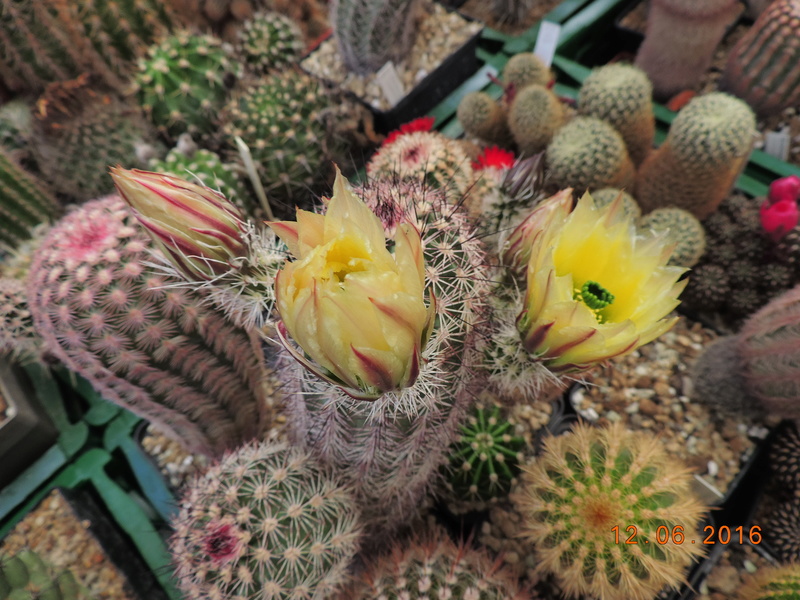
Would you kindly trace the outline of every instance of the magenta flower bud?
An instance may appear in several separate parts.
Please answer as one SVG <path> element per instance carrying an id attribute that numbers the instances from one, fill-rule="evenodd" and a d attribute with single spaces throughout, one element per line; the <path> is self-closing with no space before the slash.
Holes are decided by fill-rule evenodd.
<path id="1" fill-rule="evenodd" d="M 133 210 L 135 215 L 170 261 L 189 281 L 209 280 L 227 272 L 235 266 L 236 259 L 246 255 L 247 247 L 244 241 L 245 220 L 238 208 L 218 192 L 204 186 L 186 181 L 177 177 L 134 169 L 129 170 L 114 166 L 111 170 L 112 178 L 120 195 Z"/>
<path id="2" fill-rule="evenodd" d="M 760 216 L 762 227 L 772 240 L 777 243 L 798 224 L 800 214 L 796 200 L 786 199 L 773 203 L 767 197 L 760 207 Z"/>
<path id="3" fill-rule="evenodd" d="M 789 200 L 796 202 L 800 196 L 800 177 L 794 175 L 780 178 L 772 182 L 769 188 L 768 197 L 769 204 L 775 204 L 785 200 Z"/>

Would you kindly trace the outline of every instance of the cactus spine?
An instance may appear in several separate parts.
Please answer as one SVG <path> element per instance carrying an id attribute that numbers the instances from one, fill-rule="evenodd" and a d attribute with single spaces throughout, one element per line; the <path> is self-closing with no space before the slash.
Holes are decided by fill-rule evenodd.
<path id="1" fill-rule="evenodd" d="M 762 403 L 769 413 L 792 419 L 800 418 L 800 370 L 797 366 L 800 361 L 800 287 L 795 287 L 770 302 L 746 321 L 739 336 L 739 353 L 742 369 L 747 387 Z"/>
<path id="2" fill-rule="evenodd" d="M 365 75 L 375 71 L 391 60 L 396 62 L 406 55 L 413 43 L 414 39 L 417 14 L 420 6 L 419 0 L 334 0 L 331 7 L 331 13 L 334 35 L 338 45 L 340 55 L 347 69 L 359 75 Z"/>
<path id="3" fill-rule="evenodd" d="M 40 223 L 53 219 L 59 209 L 55 200 L 45 188 L 16 164 L 1 148 L 0 150 L 0 243 L 14 246 L 31 237 L 30 230 Z"/>
<path id="4" fill-rule="evenodd" d="M 800 566 L 795 563 L 780 567 L 769 567 L 758 571 L 739 593 L 736 600 L 778 600 L 782 598 L 791 599 L 800 596 Z"/>
<path id="5" fill-rule="evenodd" d="M 695 85 L 711 65 L 714 51 L 724 35 L 726 29 L 740 13 L 741 5 L 737 0 L 654 0 L 650 3 L 645 38 L 636 56 L 635 65 L 644 71 L 652 81 L 655 94 L 660 98 L 667 98 Z"/>
<path id="6" fill-rule="evenodd" d="M 684 580 L 683 572 L 695 556 L 702 554 L 702 546 L 685 543 L 695 535 L 704 509 L 692 495 L 689 470 L 670 457 L 656 436 L 649 433 L 627 431 L 618 423 L 602 430 L 581 423 L 562 436 L 545 438 L 543 453 L 525 469 L 518 505 L 523 516 L 526 538 L 534 544 L 539 563 L 538 571 L 554 573 L 566 595 L 590 595 L 601 600 L 650 600 L 665 586 L 676 587 Z M 631 526 L 636 528 L 637 545 L 623 543 L 631 531 L 622 531 Z M 663 540 L 667 532 L 665 545 L 657 542 L 657 534 Z M 613 527 L 618 527 L 619 540 L 615 536 Z M 677 530 L 684 538 L 672 537 Z"/>
<path id="7" fill-rule="evenodd" d="M 215 598 L 221 600 L 256 600 L 268 597 L 277 600 L 328 598 L 346 576 L 346 570 L 359 545 L 358 510 L 349 491 L 326 469 L 318 465 L 307 455 L 284 444 L 249 444 L 236 450 L 189 485 L 176 520 L 171 545 L 179 585 L 189 598 Z"/>
<path id="8" fill-rule="evenodd" d="M 640 165 L 652 148 L 655 132 L 655 120 L 652 108 L 652 85 L 647 76 L 642 70 L 630 65 L 616 63 L 595 69 L 584 82 L 578 95 L 578 109 L 581 114 L 595 117 L 608 121 L 622 135 L 631 158 L 635 165 Z"/>
<path id="9" fill-rule="evenodd" d="M 554 76 L 551 70 L 534 54 L 530 52 L 519 53 L 511 57 L 503 68 L 502 76 L 502 80 L 505 86 L 511 86 L 515 92 L 519 91 L 530 85 L 536 85 L 547 86 L 554 80 Z"/>
<path id="10" fill-rule="evenodd" d="M 118 403 L 149 420 L 158 422 L 193 451 L 214 456 L 262 434 L 271 423 L 269 399 L 265 398 L 263 371 L 256 340 L 203 304 L 203 298 L 172 286 L 172 279 L 149 272 L 144 268 L 152 243 L 119 197 L 112 196 L 85 204 L 54 225 L 35 254 L 27 282 L 27 296 L 34 323 L 49 350 L 68 367 L 84 376 L 105 398 Z"/>
<path id="11" fill-rule="evenodd" d="M 689 211 L 700 220 L 709 216 L 728 195 L 749 156 L 755 133 L 755 116 L 746 104 L 733 96 L 721 93 L 713 93 L 695 98 L 684 107 L 672 123 L 666 141 L 644 161 L 638 173 L 636 197 L 644 213 L 661 207 L 674 206 Z"/>
<path id="12" fill-rule="evenodd" d="M 745 100 L 759 115 L 764 117 L 778 113 L 788 107 L 797 105 L 800 101 L 800 18 L 800 0 L 780 0 L 770 4 L 753 25 L 730 52 L 720 83 L 720 89 L 727 91 Z"/>
<path id="13" fill-rule="evenodd" d="M 37 553 L 26 549 L 12 556 L 6 556 L 0 555 L 0 597 L 9 600 L 90 600 L 92 597 L 86 589 L 77 582 L 74 576 L 69 570 L 57 571 L 45 563 Z"/>

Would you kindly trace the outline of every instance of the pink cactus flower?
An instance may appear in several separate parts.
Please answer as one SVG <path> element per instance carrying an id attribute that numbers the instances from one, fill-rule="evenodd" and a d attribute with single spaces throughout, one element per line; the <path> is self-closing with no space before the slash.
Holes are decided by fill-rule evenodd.
<path id="1" fill-rule="evenodd" d="M 769 198 L 766 198 L 760 208 L 760 213 L 761 223 L 764 230 L 774 242 L 778 242 L 790 231 L 797 225 L 800 217 L 800 211 L 795 200 L 791 199 L 786 199 L 771 203 Z"/>
<path id="2" fill-rule="evenodd" d="M 785 200 L 789 200 L 795 203 L 800 197 L 800 177 L 793 175 L 778 179 L 772 182 L 769 188 L 768 197 L 769 204 L 773 205 L 781 202 Z"/>

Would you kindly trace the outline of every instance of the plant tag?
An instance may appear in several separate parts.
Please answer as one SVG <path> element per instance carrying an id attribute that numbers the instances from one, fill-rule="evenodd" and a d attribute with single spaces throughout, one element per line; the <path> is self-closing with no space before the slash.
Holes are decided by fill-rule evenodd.
<path id="1" fill-rule="evenodd" d="M 546 66 L 550 67 L 554 58 L 560 35 L 561 25 L 547 21 L 541 21 L 533 53 L 544 62 Z"/>
<path id="2" fill-rule="evenodd" d="M 776 132 L 768 132 L 765 137 L 764 151 L 768 154 L 774 157 L 785 161 L 788 159 L 790 146 L 790 131 L 788 126 Z"/>
<path id="3" fill-rule="evenodd" d="M 400 77 L 392 61 L 387 61 L 376 74 L 376 80 L 383 93 L 384 97 L 388 100 L 392 107 L 396 105 L 405 95 Z"/>

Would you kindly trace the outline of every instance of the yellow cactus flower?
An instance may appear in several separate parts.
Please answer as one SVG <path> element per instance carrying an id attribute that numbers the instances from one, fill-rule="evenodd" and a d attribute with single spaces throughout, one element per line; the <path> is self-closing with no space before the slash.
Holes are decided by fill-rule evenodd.
<path id="1" fill-rule="evenodd" d="M 516 320 L 525 348 L 553 372 L 581 371 L 595 364 L 630 352 L 654 339 L 671 328 L 677 319 L 666 317 L 679 303 L 679 296 L 687 282 L 678 280 L 687 269 L 667 265 L 674 246 L 668 243 L 664 235 L 637 236 L 634 224 L 624 212 L 621 197 L 603 209 L 597 207 L 587 192 L 568 216 L 561 210 L 542 211 L 537 234 L 532 236 L 527 271 L 527 289 L 523 309 Z M 550 201 L 563 202 L 563 197 L 557 195 Z"/>
<path id="2" fill-rule="evenodd" d="M 419 374 L 423 350 L 432 326 L 435 310 L 433 296 L 427 308 L 424 299 L 425 286 L 423 249 L 419 232 L 409 223 L 400 224 L 396 230 L 393 253 L 388 250 L 381 222 L 349 188 L 346 180 L 337 169 L 333 192 L 325 216 L 298 209 L 296 222 L 283 221 L 268 223 L 297 260 L 286 263 L 275 279 L 276 305 L 281 319 L 278 329 L 285 347 L 309 369 L 358 399 L 376 399 L 383 393 L 412 385 Z M 295 350 L 285 337 L 287 331 L 307 356 Z"/>

